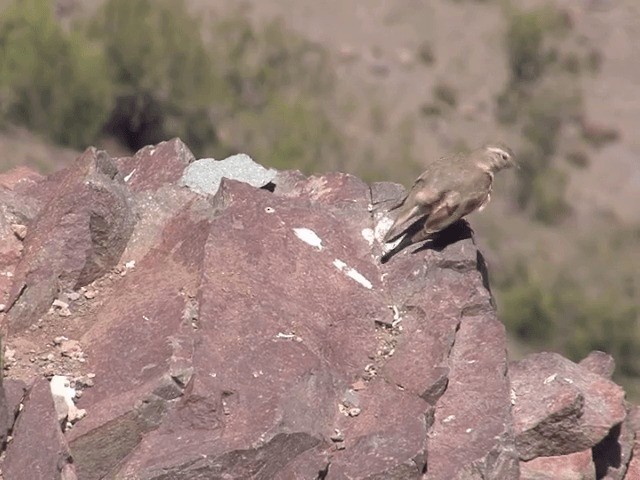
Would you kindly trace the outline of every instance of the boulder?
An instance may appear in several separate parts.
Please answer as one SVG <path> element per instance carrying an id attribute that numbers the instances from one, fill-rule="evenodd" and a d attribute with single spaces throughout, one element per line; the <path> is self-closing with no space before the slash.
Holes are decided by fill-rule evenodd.
<path id="1" fill-rule="evenodd" d="M 12 273 L 3 324 L 9 326 L 12 361 L 4 383 L 6 419 L 0 428 L 15 433 L 1 464 L 7 479 L 25 468 L 25 448 L 44 478 L 117 479 L 398 479 L 463 480 L 535 478 L 621 478 L 636 467 L 631 459 L 637 428 L 622 390 L 609 379 L 614 364 L 606 354 L 595 353 L 578 365 L 554 354 L 537 354 L 509 365 L 504 328 L 496 314 L 489 287 L 487 268 L 466 221 L 457 223 L 430 241 L 385 251 L 379 241 L 390 224 L 387 209 L 403 195 L 403 187 L 386 182 L 369 185 L 349 174 L 335 173 L 308 177 L 296 171 L 269 172 L 247 158 L 196 161 L 185 145 L 176 139 L 143 149 L 131 157 L 112 159 L 105 153 L 89 148 L 73 167 L 43 179 L 9 177 L 0 193 L 0 237 L 11 239 L 5 259 Z M 84 417 L 62 433 L 44 375 L 64 375 Z M 73 345 L 73 355 L 64 355 L 66 342 Z"/>

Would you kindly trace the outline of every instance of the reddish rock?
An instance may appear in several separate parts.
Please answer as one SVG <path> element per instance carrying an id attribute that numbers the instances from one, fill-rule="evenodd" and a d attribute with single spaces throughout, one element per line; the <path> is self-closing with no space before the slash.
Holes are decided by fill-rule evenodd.
<path id="1" fill-rule="evenodd" d="M 636 435 L 632 446 L 631 459 L 630 459 L 626 473 L 626 478 L 631 480 L 636 479 L 640 479 L 640 407 L 636 406 L 632 406 L 629 410 L 628 421 L 627 423 L 630 430 Z"/>
<path id="2" fill-rule="evenodd" d="M 30 226 L 25 242 L 25 249 L 17 266 L 11 291 L 7 302 L 8 308 L 7 321 L 10 329 L 19 330 L 26 328 L 48 309 L 59 290 L 77 288 L 87 284 L 108 271 L 119 259 L 131 234 L 134 222 L 125 189 L 117 178 L 118 170 L 107 154 L 90 148 L 77 161 L 74 166 L 63 172 L 53 196 Z"/>
<path id="3" fill-rule="evenodd" d="M 27 386 L 23 381 L 6 378 L 2 380 L 2 385 L 5 395 L 6 403 L 11 421 L 11 425 L 13 423 L 13 419 L 19 413 L 19 407 L 28 391 Z"/>
<path id="4" fill-rule="evenodd" d="M 42 181 L 44 177 L 34 170 L 25 166 L 19 166 L 1 174 L 0 175 L 0 187 L 11 191 L 22 192 L 36 184 Z"/>
<path id="5" fill-rule="evenodd" d="M 86 479 L 100 478 L 111 470 L 141 442 L 145 433 L 157 428 L 168 402 L 180 396 L 185 384 L 189 382 L 194 344 L 192 320 L 187 314 L 195 300 L 196 289 L 200 278 L 204 243 L 208 233 L 208 221 L 186 208 L 165 225 L 163 241 L 140 261 L 116 286 L 112 297 L 106 300 L 95 316 L 96 324 L 80 339 L 96 377 L 95 386 L 87 390 L 78 405 L 90 414 L 70 432 L 69 439 L 81 478 Z"/>
<path id="6" fill-rule="evenodd" d="M 155 145 L 150 145 L 141 149 L 132 157 L 123 157 L 115 160 L 127 186 L 134 192 L 153 191 L 167 184 L 177 184 L 183 173 L 184 168 L 195 159 L 188 147 L 179 139 L 175 138 Z"/>
<path id="7" fill-rule="evenodd" d="M 462 317 L 449 360 L 450 368 L 448 387 L 436 405 L 434 424 L 429 437 L 429 461 L 427 479 L 479 478 L 518 479 L 518 459 L 516 451 L 509 402 L 509 383 L 507 377 L 507 365 L 504 328 L 492 312 Z"/>
<path id="8" fill-rule="evenodd" d="M 604 352 L 598 351 L 592 351 L 589 355 L 579 362 L 580 366 L 595 374 L 600 375 L 606 378 L 611 378 L 615 369 L 615 362 L 612 356 Z"/>
<path id="9" fill-rule="evenodd" d="M 611 429 L 608 435 L 592 449 L 592 456 L 595 464 L 596 476 L 599 479 L 614 480 L 620 480 L 624 479 L 632 454 L 632 450 L 634 445 L 635 435 L 628 418 L 623 423 L 615 426 Z"/>
<path id="10" fill-rule="evenodd" d="M 396 387 L 379 378 L 372 381 L 369 388 L 357 396 L 361 412 L 356 417 L 342 416 L 338 419 L 336 428 L 344 435 L 344 448 L 333 454 L 328 478 L 367 478 L 375 475 L 380 478 L 419 479 L 426 470 L 427 462 L 427 432 L 430 425 L 430 408 L 422 399 Z M 388 408 L 392 404 L 394 408 Z"/>
<path id="11" fill-rule="evenodd" d="M 624 391 L 612 382 L 554 353 L 532 354 L 521 361 L 512 364 L 510 371 L 514 402 L 513 412 L 516 435 L 516 443 L 521 459 L 528 460 L 541 456 L 552 456 L 568 454 L 593 447 L 605 438 L 613 427 L 621 423 L 625 419 Z"/>
<path id="12" fill-rule="evenodd" d="M 14 422 L 19 412 L 20 406 L 27 391 L 25 383 L 19 380 L 7 379 L 3 379 L 0 389 L 0 440 L 4 444 L 8 434 L 14 426 Z"/>
<path id="13" fill-rule="evenodd" d="M 25 225 L 29 224 L 36 215 L 40 207 L 39 203 L 23 191 L 41 181 L 41 177 L 38 176 L 28 168 L 24 167 L 15 169 L 0 175 L 0 304 L 4 304 L 6 308 L 15 270 L 24 249 L 22 241 L 16 234 L 16 230 L 26 229 Z"/>
<path id="14" fill-rule="evenodd" d="M 61 431 L 50 390 L 49 382 L 44 379 L 40 379 L 31 387 L 24 401 L 24 407 L 17 420 L 14 428 L 12 441 L 8 444 L 2 470 L 4 478 L 14 480 L 70 480 L 76 478 L 71 455 L 66 441 Z"/>
<path id="15" fill-rule="evenodd" d="M 591 450 L 586 450 L 571 454 L 559 456 L 541 457 L 525 462 L 520 462 L 520 480 L 596 480 L 596 474 L 595 466 L 592 459 L 592 454 Z"/>
<path id="16" fill-rule="evenodd" d="M 556 455 L 564 447 L 561 427 L 593 456 L 596 475 L 614 479 L 623 478 L 636 429 L 625 417 L 621 391 L 606 379 L 608 359 L 591 355 L 581 367 L 562 359 L 532 357 L 507 369 L 504 329 L 497 319 L 488 287 L 486 267 L 466 222 L 459 222 L 428 243 L 402 247 L 381 259 L 376 226 L 403 191 L 399 185 L 382 183 L 369 186 L 355 177 L 338 173 L 306 178 L 298 172 L 279 172 L 272 184 L 260 190 L 238 181 L 224 180 L 215 197 L 202 196 L 176 185 L 192 156 L 180 141 L 173 140 L 114 161 L 89 149 L 76 166 L 1 198 L 20 208 L 19 194 L 34 203 L 24 215 L 26 251 L 10 260 L 18 264 L 11 315 L 29 325 L 63 287 L 66 291 L 96 278 L 89 291 L 99 294 L 70 296 L 69 316 L 54 319 L 75 329 L 68 337 L 79 341 L 85 364 L 63 356 L 58 360 L 83 365 L 77 377 L 95 373 L 77 405 L 88 414 L 65 434 L 75 462 L 57 465 L 84 480 L 108 478 L 154 479 L 183 478 L 295 479 L 518 479 L 517 438 L 525 456 Z M 52 340 L 68 332 L 47 330 L 43 348 L 36 333 L 24 343 L 46 352 Z M 48 451 L 30 450 L 34 464 L 49 465 Z M 6 404 L 15 405 L 19 396 L 5 381 Z M 526 462 L 529 470 L 551 458 Z M 517 429 L 511 416 L 512 400 L 518 416 Z M 110 270 L 118 256 L 126 267 Z M 95 231 L 88 219 L 103 218 Z M 581 455 L 570 456 L 564 471 Z"/>

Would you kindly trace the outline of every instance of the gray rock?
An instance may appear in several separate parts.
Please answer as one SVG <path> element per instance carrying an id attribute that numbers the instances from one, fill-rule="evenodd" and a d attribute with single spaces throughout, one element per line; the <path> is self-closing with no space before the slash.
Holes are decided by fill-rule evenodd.
<path id="1" fill-rule="evenodd" d="M 255 162 L 247 154 L 237 154 L 220 161 L 210 158 L 201 159 L 192 163 L 186 168 L 179 183 L 201 194 L 215 195 L 223 178 L 240 181 L 258 188 L 265 186 L 276 177 L 277 171 L 273 169 L 267 169 Z"/>

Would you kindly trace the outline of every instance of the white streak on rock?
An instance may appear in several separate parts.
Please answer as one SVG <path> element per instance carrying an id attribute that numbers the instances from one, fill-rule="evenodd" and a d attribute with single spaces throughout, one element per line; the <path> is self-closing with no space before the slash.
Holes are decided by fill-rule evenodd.
<path id="1" fill-rule="evenodd" d="M 137 169 L 134 168 L 128 175 L 124 177 L 124 181 L 125 183 L 129 182 L 129 181 L 132 177 L 136 171 Z"/>
<path id="2" fill-rule="evenodd" d="M 375 238 L 381 243 L 386 234 L 391 228 L 394 221 L 390 218 L 384 215 L 380 220 L 375 227 Z"/>
<path id="3" fill-rule="evenodd" d="M 66 418 L 68 422 L 72 423 L 82 418 L 86 415 L 86 410 L 77 408 L 74 403 L 73 399 L 76 395 L 76 390 L 70 387 L 70 383 L 67 377 L 58 375 L 54 375 L 51 379 L 50 384 L 51 393 L 54 400 L 54 405 L 58 416 L 58 420 L 61 422 Z"/>
<path id="4" fill-rule="evenodd" d="M 372 285 L 370 281 L 355 269 L 351 268 L 344 262 L 338 259 L 333 260 L 333 265 L 339 270 L 343 272 L 348 276 L 363 286 L 368 289 L 372 289 Z"/>
<path id="5" fill-rule="evenodd" d="M 295 234 L 299 239 L 308 244 L 319 250 L 323 250 L 322 242 L 321 238 L 312 230 L 305 228 L 294 228 L 293 230 Z"/>
<path id="6" fill-rule="evenodd" d="M 364 228 L 361 233 L 363 237 L 369 244 L 370 245 L 372 245 L 375 239 L 375 233 L 373 229 L 369 228 Z"/>

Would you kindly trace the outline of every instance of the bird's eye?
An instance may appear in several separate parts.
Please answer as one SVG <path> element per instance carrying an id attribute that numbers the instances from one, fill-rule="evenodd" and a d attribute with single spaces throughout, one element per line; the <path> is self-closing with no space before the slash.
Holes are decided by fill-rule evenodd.
<path id="1" fill-rule="evenodd" d="M 509 158 L 509 157 L 506 153 L 502 153 L 501 156 L 503 160 L 507 161 Z"/>

